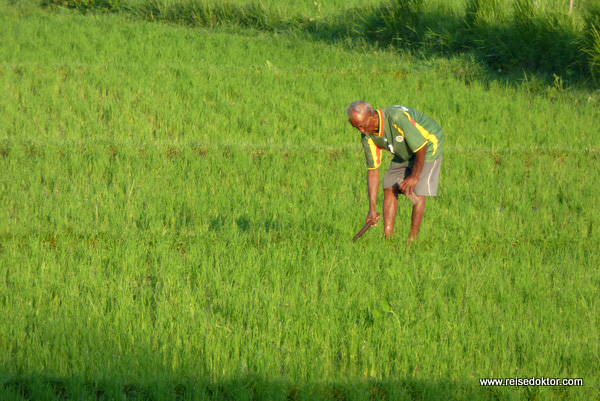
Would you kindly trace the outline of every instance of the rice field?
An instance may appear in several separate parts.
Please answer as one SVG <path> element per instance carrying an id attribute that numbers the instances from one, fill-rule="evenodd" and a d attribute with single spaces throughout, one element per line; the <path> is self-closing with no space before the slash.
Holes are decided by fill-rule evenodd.
<path id="1" fill-rule="evenodd" d="M 0 399 L 13 400 L 263 400 L 589 400 L 598 398 L 599 196 L 599 91 L 545 83 L 526 76 L 516 83 L 488 73 L 477 61 L 465 56 L 423 58 L 364 45 L 349 46 L 288 33 L 226 27 L 207 29 L 142 21 L 125 14 L 83 14 L 6 2 L 0 5 L 0 380 Z M 364 161 L 359 134 L 346 122 L 346 106 L 356 98 L 372 102 L 377 108 L 400 103 L 423 111 L 441 123 L 447 138 L 438 197 L 428 202 L 419 241 L 408 248 L 410 201 L 401 199 L 394 240 L 384 240 L 381 224 L 353 244 L 350 240 L 363 224 L 368 208 Z M 580 387 L 484 387 L 479 378 L 583 378 Z"/>

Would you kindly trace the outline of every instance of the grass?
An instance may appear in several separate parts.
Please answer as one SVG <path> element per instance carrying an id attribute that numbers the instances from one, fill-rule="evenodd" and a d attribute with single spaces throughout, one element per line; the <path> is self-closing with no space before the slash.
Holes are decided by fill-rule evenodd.
<path id="1" fill-rule="evenodd" d="M 0 163 L 0 373 L 0 398 L 43 399 L 483 399 L 592 399 L 597 393 L 598 208 L 598 149 L 593 140 L 599 124 L 597 93 L 525 79 L 521 86 L 506 85 L 467 57 L 421 59 L 384 50 L 354 49 L 286 34 L 227 28 L 208 30 L 135 21 L 124 15 L 76 15 L 6 7 L 0 18 Z M 419 109 L 441 121 L 448 137 L 439 197 L 429 203 L 420 241 L 409 249 L 404 245 L 410 211 L 408 200 L 400 205 L 396 240 L 383 241 L 379 226 L 353 245 L 349 240 L 362 225 L 367 210 L 363 155 L 356 134 L 346 121 L 345 106 L 361 97 L 380 107 L 400 103 Z M 584 387 L 479 387 L 479 377 L 584 377 Z"/>
<path id="2" fill-rule="evenodd" d="M 43 5 L 76 8 L 84 12 L 103 11 L 121 12 L 145 20 L 205 27 L 232 26 L 257 29 L 270 32 L 293 32 L 328 42 L 368 42 L 370 46 L 410 51 L 425 58 L 435 55 L 449 56 L 469 53 L 494 70 L 542 74 L 549 83 L 555 74 L 568 82 L 597 87 L 598 48 L 600 44 L 597 34 L 599 10 L 591 1 L 579 1 L 572 13 L 563 0 L 539 2 L 531 0 L 455 0 L 451 2 L 436 0 L 398 0 L 339 3 L 335 1 L 326 4 L 310 1 L 288 3 L 284 2 L 235 0 L 220 3 L 209 0 L 42 0 Z"/>

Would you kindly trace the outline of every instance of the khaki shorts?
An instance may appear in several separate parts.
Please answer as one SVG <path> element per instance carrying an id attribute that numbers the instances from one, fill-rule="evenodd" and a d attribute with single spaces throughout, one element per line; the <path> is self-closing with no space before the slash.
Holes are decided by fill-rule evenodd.
<path id="1" fill-rule="evenodd" d="M 441 161 L 442 163 L 442 157 L 439 158 L 431 162 L 425 162 L 417 184 L 412 191 L 417 195 L 422 196 L 436 196 L 439 180 Z M 405 179 L 411 174 L 413 166 L 412 165 L 396 163 L 392 162 L 383 179 L 383 189 L 395 186 L 397 187 L 399 182 Z"/>

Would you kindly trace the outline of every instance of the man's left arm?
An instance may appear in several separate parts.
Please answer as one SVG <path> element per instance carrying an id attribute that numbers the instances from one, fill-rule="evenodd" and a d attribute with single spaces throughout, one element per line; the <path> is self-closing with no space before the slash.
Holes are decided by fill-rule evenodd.
<path id="1" fill-rule="evenodd" d="M 422 170 L 424 165 L 427 148 L 429 144 L 425 144 L 425 145 L 415 153 L 415 162 L 413 167 L 412 172 L 406 179 L 399 184 L 399 188 L 401 192 L 408 195 L 412 194 L 414 188 L 417 184 Z"/>

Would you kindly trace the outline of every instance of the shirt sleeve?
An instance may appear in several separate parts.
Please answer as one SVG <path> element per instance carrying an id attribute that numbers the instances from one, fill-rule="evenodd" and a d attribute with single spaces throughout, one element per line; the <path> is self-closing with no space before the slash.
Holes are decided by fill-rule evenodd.
<path id="1" fill-rule="evenodd" d="M 368 170 L 373 170 L 378 169 L 381 164 L 382 154 L 382 150 L 377 147 L 369 136 L 365 134 L 361 134 L 362 138 L 361 140 L 365 155 L 366 161 L 366 165 Z"/>

